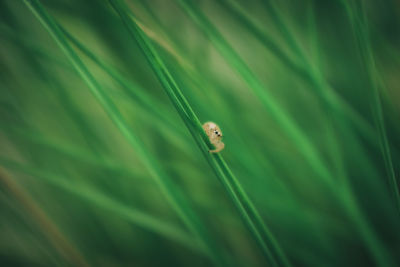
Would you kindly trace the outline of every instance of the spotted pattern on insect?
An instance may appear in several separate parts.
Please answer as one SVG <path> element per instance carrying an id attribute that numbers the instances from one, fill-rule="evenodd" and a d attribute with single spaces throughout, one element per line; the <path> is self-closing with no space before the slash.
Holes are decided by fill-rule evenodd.
<path id="1" fill-rule="evenodd" d="M 203 124 L 203 128 L 209 138 L 210 142 L 215 146 L 215 149 L 213 150 L 209 150 L 210 153 L 217 153 L 221 151 L 225 146 L 223 142 L 221 140 L 223 135 L 218 125 L 213 122 L 207 122 Z"/>

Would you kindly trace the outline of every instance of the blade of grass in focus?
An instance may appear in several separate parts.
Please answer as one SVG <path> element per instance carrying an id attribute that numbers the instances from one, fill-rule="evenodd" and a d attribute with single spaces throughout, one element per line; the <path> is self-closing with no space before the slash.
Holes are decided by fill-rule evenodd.
<path id="1" fill-rule="evenodd" d="M 184 76 L 192 82 L 199 91 L 205 88 L 216 89 L 215 87 L 209 79 L 205 78 L 192 62 L 185 61 L 180 58 L 177 58 L 175 55 L 185 54 L 173 40 L 168 38 L 168 34 L 166 29 L 158 19 L 147 2 L 142 2 L 140 3 L 156 22 L 157 26 L 163 34 L 161 35 L 167 39 L 154 38 L 159 32 L 156 33 L 152 32 L 150 28 L 141 24 L 138 25 L 148 37 L 162 48 L 175 59 L 176 64 L 175 67 L 182 66 L 178 71 L 184 73 Z M 244 138 L 238 139 L 240 140 L 234 139 L 235 146 L 230 148 L 233 154 L 243 157 L 235 163 L 241 166 L 249 175 L 257 175 L 263 177 L 266 173 L 276 181 L 286 193 L 286 197 L 290 197 L 290 194 L 287 190 L 287 188 L 279 178 L 271 163 L 261 157 L 260 153 L 255 153 L 259 151 L 254 151 L 251 155 L 241 152 L 248 150 L 248 141 Z M 223 106 L 224 103 L 219 102 L 217 103 L 207 94 L 205 93 L 206 101 L 210 106 L 214 106 L 218 105 L 220 108 L 218 112 L 212 115 L 215 121 L 220 121 L 224 120 L 225 124 L 234 123 L 235 117 L 230 116 L 229 106 Z M 233 134 L 231 132 L 229 137 L 233 138 Z"/>
<path id="2" fill-rule="evenodd" d="M 206 17 L 249 68 L 273 99 L 310 141 L 333 178 L 332 184 L 326 183 L 310 164 L 293 141 L 265 108 L 259 98 L 198 26 L 177 3 L 158 0 L 124 0 L 127 15 L 136 22 L 200 120 L 217 122 L 224 133 L 225 149 L 220 153 L 238 179 L 293 266 L 397 266 L 400 261 L 400 219 L 383 142 L 386 137 L 395 177 L 398 181 L 400 132 L 398 99 L 400 78 L 399 5 L 396 1 L 345 1 L 351 8 L 353 24 L 341 1 L 261 1 L 225 0 L 187 1 Z M 129 144 L 88 88 L 75 68 L 23 1 L 0 1 L 0 166 L 25 190 L 72 245 L 92 266 L 215 266 L 207 250 L 171 206 L 134 147 Z M 227 171 L 214 155 L 208 155 L 209 145 L 190 118 L 183 103 L 183 120 L 168 97 L 142 50 L 126 29 L 119 15 L 108 1 L 57 1 L 39 0 L 55 20 L 66 30 L 63 37 L 122 115 L 142 144 L 195 211 L 226 260 L 226 266 L 269 266 L 258 240 L 256 218 L 243 216 L 247 212 Z M 76 265 L 60 254 L 10 188 L 0 187 L 0 266 L 55 266 Z M 379 132 L 378 99 L 385 135 Z M 328 98 L 330 90 L 349 106 Z M 372 82 L 376 78 L 378 98 L 374 97 Z M 366 45 L 370 48 L 374 63 L 368 60 Z M 139 98 L 142 92 L 147 99 L 147 104 Z"/>
<path id="3" fill-rule="evenodd" d="M 236 69 L 243 78 L 261 99 L 274 116 L 276 120 L 299 148 L 308 161 L 310 165 L 330 187 L 334 194 L 338 196 L 340 201 L 351 219 L 360 226 L 360 232 L 367 242 L 367 246 L 371 251 L 378 263 L 386 266 L 390 266 L 391 262 L 388 256 L 385 252 L 381 243 L 368 223 L 360 212 L 355 200 L 352 197 L 352 193 L 347 186 L 335 189 L 332 184 L 333 180 L 332 176 L 306 136 L 302 132 L 288 116 L 285 112 L 281 112 L 280 108 L 276 103 L 272 101 L 263 87 L 250 70 L 229 44 L 212 24 L 208 21 L 206 17 L 188 1 L 182 0 L 178 1 L 187 13 L 199 26 L 207 35 L 211 41 L 225 58 L 227 62 L 231 62 L 232 68 Z"/>
<path id="4" fill-rule="evenodd" d="M 177 0 L 183 9 L 204 32 L 220 53 L 231 66 L 241 77 L 254 92 L 258 97 L 265 108 L 276 122 L 284 131 L 284 132 L 303 155 L 309 164 L 327 185 L 332 186 L 333 178 L 325 163 L 322 160 L 317 150 L 310 140 L 291 118 L 287 113 L 274 99 L 274 98 L 262 84 L 260 80 L 256 77 L 247 65 L 224 38 L 221 34 L 199 9 L 194 6 L 192 2 L 184 0 Z"/>
<path id="5" fill-rule="evenodd" d="M 212 155 L 207 152 L 212 148 L 209 140 L 202 127 L 201 123 L 161 59 L 156 52 L 148 38 L 134 20 L 131 19 L 129 9 L 120 1 L 109 0 L 110 2 L 121 18 L 131 35 L 138 43 L 169 97 L 199 146 L 217 176 L 223 184 L 232 198 L 246 224 L 254 235 L 264 254 L 271 265 L 278 266 L 288 266 L 290 265 L 288 260 L 280 248 L 277 242 L 268 229 L 249 198 L 232 172 L 220 154 Z"/>
<path id="6" fill-rule="evenodd" d="M 39 0 L 24 0 L 24 2 L 47 30 L 71 62 L 96 98 L 103 107 L 111 119 L 140 157 L 150 173 L 156 181 L 167 198 L 179 216 L 186 225 L 194 234 L 203 247 L 215 262 L 216 264 L 221 265 L 220 255 L 216 254 L 215 244 L 213 246 L 211 237 L 207 236 L 206 229 L 203 228 L 194 212 L 189 205 L 184 199 L 183 195 L 174 187 L 169 178 L 163 171 L 151 154 L 147 151 L 143 145 L 134 134 L 132 130 L 128 125 L 122 115 L 114 104 L 74 51 L 68 43 L 62 31 L 58 27 L 56 22 L 46 12 L 41 4 Z"/>

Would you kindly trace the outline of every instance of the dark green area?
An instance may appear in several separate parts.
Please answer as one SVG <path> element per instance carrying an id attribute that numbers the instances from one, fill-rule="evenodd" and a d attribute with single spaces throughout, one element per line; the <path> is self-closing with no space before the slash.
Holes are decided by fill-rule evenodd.
<path id="1" fill-rule="evenodd" d="M 201 1 L 71 0 L 6 0 L 0 2 L 0 266 L 11 266 L 396 266 L 400 264 L 400 200 L 398 180 L 400 168 L 400 4 L 393 0 L 272 1 L 210 0 Z M 208 154 L 211 145 L 200 125 L 211 120 L 222 128 L 225 149 L 218 154 Z"/>

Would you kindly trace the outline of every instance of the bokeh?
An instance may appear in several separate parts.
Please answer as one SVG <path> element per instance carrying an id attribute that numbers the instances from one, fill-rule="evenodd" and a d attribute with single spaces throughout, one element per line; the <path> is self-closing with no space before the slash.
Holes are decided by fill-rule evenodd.
<path id="1" fill-rule="evenodd" d="M 398 266 L 400 262 L 400 201 L 398 181 L 400 163 L 400 2 L 395 0 L 378 1 L 366 0 L 295 1 L 251 0 L 174 0 L 169 1 L 103 0 L 2 0 L 0 4 L 0 266 L 358 266 Z M 210 146 L 198 126 L 200 122 L 216 122 L 222 130 L 225 148 L 217 154 L 209 154 Z"/>

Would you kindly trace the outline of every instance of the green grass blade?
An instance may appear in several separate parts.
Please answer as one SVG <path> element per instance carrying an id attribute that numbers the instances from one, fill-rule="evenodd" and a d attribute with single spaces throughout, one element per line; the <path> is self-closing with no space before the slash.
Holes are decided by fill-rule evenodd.
<path id="1" fill-rule="evenodd" d="M 114 79 L 122 87 L 125 94 L 130 97 L 130 99 L 138 103 L 142 107 L 144 111 L 149 113 L 151 116 L 159 121 L 162 128 L 170 134 L 176 135 L 178 133 L 182 141 L 189 143 L 187 136 L 183 129 L 176 124 L 171 118 L 169 110 L 165 108 L 164 104 L 157 100 L 157 99 L 146 94 L 146 90 L 138 84 L 127 79 L 114 68 L 97 56 L 88 48 L 59 24 L 58 25 L 68 39 L 83 53 Z M 158 107 L 155 110 L 154 106 Z"/>
<path id="2" fill-rule="evenodd" d="M 190 140 L 182 128 L 177 125 L 171 118 L 171 112 L 161 103 L 157 99 L 146 94 L 146 90 L 136 83 L 131 81 L 126 78 L 117 70 L 97 56 L 88 48 L 75 37 L 58 24 L 60 28 L 72 43 L 86 56 L 113 78 L 123 89 L 124 98 L 128 95 L 129 99 L 139 104 L 138 106 L 142 108 L 144 115 L 148 113 L 150 117 L 155 119 L 159 122 L 160 130 L 165 132 L 170 136 L 179 134 L 179 141 L 183 141 L 188 145 Z M 17 44 L 25 47 L 42 59 L 42 58 L 50 60 L 68 70 L 74 71 L 71 65 L 43 51 L 38 44 L 36 44 L 29 40 L 20 36 L 15 36 L 15 33 L 11 32 L 9 28 L 0 25 L 0 30 L 4 30 L 5 33 L 17 42 Z M 76 116 L 71 116 L 75 118 L 81 129 L 85 129 L 84 124 L 78 122 L 83 119 L 81 119 Z M 59 82 L 57 86 L 53 86 L 55 89 L 60 90 L 60 93 L 66 95 L 62 91 L 62 86 Z M 65 98 L 61 98 L 61 102 L 67 102 L 63 104 L 67 107 L 72 107 Z M 87 136 L 87 131 L 82 131 L 83 134 Z M 116 95 L 116 97 L 121 97 L 121 95 Z M 157 109 L 152 108 L 157 105 Z M 55 79 L 52 83 L 56 83 Z M 114 91 L 110 92 L 115 94 Z M 75 112 L 70 114 L 74 115 Z M 34 71 L 38 71 L 35 68 Z M 174 139 L 176 142 L 177 138 Z"/>
<path id="3" fill-rule="evenodd" d="M 68 43 L 62 31 L 58 27 L 57 23 L 48 15 L 38 0 L 24 0 L 25 3 L 31 10 L 50 34 L 71 62 L 87 85 L 97 100 L 102 106 L 116 126 L 141 158 L 144 164 L 151 175 L 156 181 L 172 206 L 186 225 L 196 236 L 203 246 L 210 243 L 204 241 L 209 239 L 205 237 L 205 230 L 200 224 L 196 216 L 179 191 L 174 186 L 153 157 L 144 147 L 134 134 L 117 108 L 98 83 Z M 213 252 L 206 247 L 207 252 L 211 253 Z"/>
<path id="4" fill-rule="evenodd" d="M 175 56 L 181 54 L 186 55 L 175 41 L 172 39 L 168 38 L 168 31 L 154 13 L 148 2 L 143 2 L 142 5 L 156 23 L 156 27 L 160 29 L 163 38 L 166 39 L 154 38 L 157 34 L 152 33 L 151 35 L 147 34 L 152 30 L 147 27 L 144 29 L 143 25 L 139 24 L 138 25 L 151 40 L 158 45 L 173 58 L 175 58 L 176 66 L 180 66 L 182 67 L 178 70 L 195 85 L 195 89 L 202 90 L 202 88 L 213 88 L 217 89 L 210 79 L 206 79 L 192 62 L 185 61 Z M 264 159 L 262 159 L 260 153 L 254 153 L 250 155 L 241 152 L 248 150 L 248 140 L 242 138 L 238 140 L 235 140 L 235 146 L 230 148 L 230 149 L 234 155 L 239 155 L 243 158 L 236 163 L 249 174 L 252 175 L 264 176 L 266 172 L 278 182 L 282 186 L 284 190 L 288 190 L 282 183 L 272 165 Z M 221 107 L 218 113 L 214 114 L 214 120 L 219 121 L 225 120 L 225 124 L 235 124 L 234 118 L 230 116 L 232 111 L 229 110 L 229 106 L 222 107 L 223 103 L 217 103 L 206 93 L 206 101 L 211 106 L 218 105 Z M 229 90 L 226 94 L 230 94 Z"/>
<path id="5" fill-rule="evenodd" d="M 372 50 L 371 43 L 368 31 L 368 26 L 366 18 L 365 10 L 361 10 L 361 18 L 358 17 L 353 7 L 346 1 L 341 1 L 344 7 L 351 25 L 363 58 L 364 63 L 366 67 L 366 71 L 370 80 L 372 98 L 371 100 L 374 113 L 374 118 L 379 135 L 379 143 L 385 165 L 389 179 L 389 183 L 391 186 L 395 200 L 395 204 L 400 212 L 400 198 L 399 187 L 395 173 L 390 149 L 390 145 L 387 136 L 385 124 L 383 116 L 382 103 L 379 90 L 379 72 L 377 68 Z M 361 7 L 365 6 L 361 3 Z"/>
<path id="6" fill-rule="evenodd" d="M 81 184 L 77 184 L 62 176 L 36 169 L 8 159 L 0 156 L 0 165 L 7 169 L 37 178 L 76 196 L 89 203 L 102 209 L 110 211 L 114 214 L 142 228 L 163 236 L 171 240 L 179 243 L 197 252 L 201 252 L 194 239 L 179 229 L 152 216 L 118 202 L 95 190 L 87 186 Z"/>
<path id="7" fill-rule="evenodd" d="M 281 108 L 274 99 L 264 87 L 259 80 L 253 73 L 247 65 L 205 16 L 188 1 L 182 0 L 178 0 L 182 7 L 187 13 L 206 34 L 211 41 L 225 59 L 232 67 L 232 69 L 236 70 L 241 77 L 259 98 L 265 108 L 277 123 L 283 129 L 284 133 L 298 148 L 314 171 L 321 177 L 322 181 L 328 184 L 332 183 L 333 179 L 325 164 L 321 159 L 318 152 L 309 139 L 295 123 L 283 108 Z"/>
<path id="8" fill-rule="evenodd" d="M 74 145 L 74 144 L 62 142 L 55 142 L 50 138 L 46 136 L 42 136 L 37 133 L 25 130 L 18 129 L 14 127 L 10 126 L 4 127 L 3 128 L 1 124 L 0 128 L 0 132 L 4 133 L 11 137 L 13 141 L 18 142 L 21 140 L 27 142 L 40 146 L 66 158 L 70 158 L 79 162 L 82 162 L 89 165 L 102 170 L 106 170 L 135 177 L 137 175 L 129 169 L 112 159 L 107 157 L 103 157 L 100 159 L 87 151 Z"/>
<path id="9" fill-rule="evenodd" d="M 400 200 L 399 185 L 395 174 L 391 151 L 386 129 L 382 106 L 382 102 L 379 87 L 379 71 L 376 64 L 369 35 L 369 28 L 366 16 L 365 3 L 361 2 L 362 12 L 361 16 L 362 28 L 360 24 L 359 44 L 361 48 L 364 44 L 364 49 L 362 49 L 366 63 L 367 70 L 370 81 L 372 92 L 372 108 L 374 109 L 375 121 L 380 138 L 380 142 L 382 154 L 389 179 L 390 184 L 392 188 L 395 202 L 400 213 Z"/>
<path id="10" fill-rule="evenodd" d="M 263 1 L 263 3 L 266 7 L 266 9 L 272 19 L 278 27 L 283 35 L 284 39 L 288 42 L 287 43 L 295 53 L 300 61 L 303 62 L 307 62 L 307 60 L 305 54 L 304 54 L 302 49 L 285 22 L 285 19 L 279 11 L 274 1 L 266 0 L 267 1 Z"/>
<path id="11" fill-rule="evenodd" d="M 337 114 L 342 118 L 349 121 L 355 125 L 361 134 L 365 136 L 372 145 L 379 145 L 379 142 L 376 142 L 376 136 L 375 131 L 372 127 L 348 102 L 335 92 L 334 88 L 328 83 L 321 73 L 314 68 L 302 49 L 289 30 L 281 14 L 272 1 L 263 1 L 267 8 L 268 12 L 271 16 L 277 25 L 286 41 L 294 51 L 297 56 L 302 61 L 296 62 L 285 54 L 277 43 L 255 23 L 251 20 L 241 7 L 233 0 L 219 0 L 220 3 L 239 21 L 286 66 L 297 75 L 312 85 L 316 90 L 317 95 Z"/>
<path id="12" fill-rule="evenodd" d="M 67 237 L 40 206 L 30 194 L 30 193 L 22 188 L 17 181 L 1 168 L 0 169 L 0 182 L 2 189 L 6 189 L 9 194 L 13 195 L 13 198 L 19 202 L 18 210 L 22 207 L 23 212 L 30 217 L 46 238 L 51 245 L 59 254 L 63 260 L 63 265 L 70 265 L 83 267 L 90 266 L 83 254 L 80 253 Z"/>
<path id="13" fill-rule="evenodd" d="M 166 122 L 173 127 L 177 129 L 176 125 L 171 122 L 167 112 L 162 103 L 151 97 L 146 94 L 144 89 L 139 85 L 131 81 L 129 81 L 120 74 L 116 69 L 112 67 L 97 56 L 88 48 L 72 35 L 64 28 L 59 24 L 58 25 L 59 27 L 68 39 L 82 52 L 108 74 L 116 81 L 121 85 L 127 95 L 136 100 L 140 104 L 145 107 L 145 109 L 151 112 L 162 121 Z M 153 109 L 155 104 L 159 108 Z"/>
<path id="14" fill-rule="evenodd" d="M 178 112 L 187 126 L 206 159 L 213 169 L 233 200 L 246 224 L 254 235 L 257 241 L 268 260 L 270 264 L 289 266 L 288 261 L 270 232 L 268 230 L 257 211 L 238 181 L 229 168 L 220 154 L 212 155 L 208 153 L 208 149 L 212 148 L 208 138 L 202 128 L 200 121 L 196 115 L 161 59 L 153 47 L 150 41 L 137 24 L 131 18 L 125 6 L 119 1 L 110 0 L 112 5 L 121 17 L 127 28 L 142 49 L 150 64 Z"/>
<path id="15" fill-rule="evenodd" d="M 226 10 L 234 16 L 236 20 L 246 27 L 260 42 L 272 52 L 272 54 L 282 61 L 288 68 L 303 77 L 307 77 L 308 74 L 305 71 L 302 66 L 303 64 L 296 63 L 288 54 L 284 52 L 279 44 L 271 37 L 267 34 L 264 33 L 260 26 L 253 22 L 249 16 L 239 5 L 236 1 L 232 0 L 217 0 L 224 8 Z"/>

